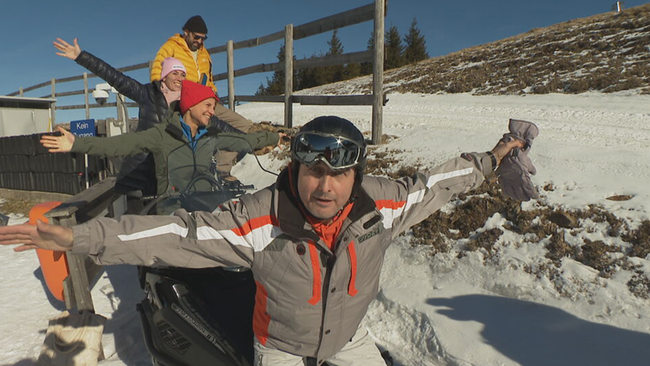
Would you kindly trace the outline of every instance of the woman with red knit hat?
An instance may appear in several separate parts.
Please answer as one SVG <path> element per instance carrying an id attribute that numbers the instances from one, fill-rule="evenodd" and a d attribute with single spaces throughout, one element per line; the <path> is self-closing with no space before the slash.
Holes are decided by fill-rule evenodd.
<path id="1" fill-rule="evenodd" d="M 162 123 L 157 124 L 148 130 L 125 134 L 107 138 L 97 137 L 76 137 L 59 126 L 60 136 L 43 135 L 40 143 L 51 152 L 73 152 L 110 157 L 115 156 L 126 156 L 149 151 L 153 156 L 156 168 L 156 176 L 158 181 L 156 194 L 160 195 L 168 189 L 167 168 L 167 158 L 172 151 L 186 145 L 194 151 L 187 156 L 206 161 L 211 161 L 212 155 L 207 154 L 194 156 L 197 143 L 204 135 L 213 135 L 237 137 L 234 141 L 239 141 L 253 149 L 257 149 L 267 146 L 278 144 L 284 134 L 265 131 L 247 134 L 218 132 L 212 127 L 208 128 L 217 101 L 213 91 L 208 87 L 185 80 L 182 83 L 180 102 L 173 102 Z M 232 151 L 250 150 L 234 143 L 229 146 Z M 197 165 L 210 166 L 210 163 Z"/>

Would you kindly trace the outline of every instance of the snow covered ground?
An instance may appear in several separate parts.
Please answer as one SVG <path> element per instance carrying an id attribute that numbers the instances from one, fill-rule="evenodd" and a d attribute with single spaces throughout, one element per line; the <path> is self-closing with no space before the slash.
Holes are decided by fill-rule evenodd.
<path id="1" fill-rule="evenodd" d="M 522 236 L 505 228 L 506 221 L 498 214 L 489 219 L 482 230 L 501 227 L 498 255 L 488 258 L 479 250 L 458 258 L 457 251 L 433 256 L 426 246 L 411 247 L 408 234 L 396 240 L 386 255 L 380 295 L 369 310 L 366 321 L 378 343 L 391 351 L 397 365 L 527 365 L 649 365 L 650 359 L 650 299 L 632 295 L 626 284 L 635 273 L 622 267 L 610 278 L 599 277 L 597 270 L 570 259 L 564 259 L 554 279 L 529 269 L 549 265 L 543 242 L 524 241 Z M 532 179 L 539 188 L 552 183 L 554 191 L 540 190 L 540 201 L 522 204 L 525 210 L 545 204 L 571 209 L 583 209 L 591 204 L 600 205 L 635 228 L 650 215 L 650 97 L 628 94 L 536 95 L 518 96 L 422 95 L 390 95 L 384 110 L 383 133 L 398 137 L 378 150 L 399 150 L 400 164 L 433 166 L 466 151 L 489 151 L 506 130 L 509 117 L 533 121 L 541 128 L 530 155 L 539 173 Z M 3 264 L 0 277 L 0 365 L 32 366 L 41 348 L 48 319 L 58 314 L 63 307 L 45 294 L 35 252 L 17 253 L 4 246 L 0 251 Z M 102 341 L 107 359 L 100 365 L 151 365 L 141 337 L 135 305 L 142 298 L 133 266 L 109 267 L 92 289 L 97 312 L 109 318 Z M 371 107 L 294 106 L 295 124 L 299 125 L 319 115 L 333 114 L 351 119 L 363 132 L 371 129 Z M 606 235 L 599 223 L 585 221 L 580 223 L 581 230 L 567 231 L 567 242 L 576 246 L 583 239 L 617 245 L 616 239 Z M 283 105 L 252 103 L 238 107 L 237 111 L 253 121 L 282 121 Z M 629 259 L 646 282 L 650 279 L 650 257 Z M 615 195 L 632 195 L 629 201 L 612 201 L 605 198 Z M 282 163 L 262 157 L 265 166 L 278 169 Z M 245 164 L 233 173 L 245 181 L 247 169 Z M 26 220 L 12 215 L 11 224 Z"/>

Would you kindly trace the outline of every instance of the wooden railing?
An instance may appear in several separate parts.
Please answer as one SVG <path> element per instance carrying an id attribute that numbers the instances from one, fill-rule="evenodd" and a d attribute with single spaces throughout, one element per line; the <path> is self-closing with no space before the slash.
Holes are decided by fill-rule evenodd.
<path id="1" fill-rule="evenodd" d="M 52 224 L 67 227 L 82 223 L 97 217 L 115 217 L 114 204 L 116 196 L 113 192 L 116 177 L 109 177 L 72 197 L 57 207 L 45 214 Z M 101 271 L 102 267 L 95 265 L 86 255 L 78 255 L 66 252 L 68 266 L 70 274 L 64 281 L 64 301 L 67 309 L 76 309 L 80 311 L 86 310 L 94 312 L 94 306 L 90 292 L 91 285 Z"/>
<path id="2" fill-rule="evenodd" d="M 213 75 L 215 81 L 228 80 L 228 95 L 221 99 L 228 101 L 229 108 L 234 110 L 237 102 L 281 102 L 285 104 L 284 125 L 290 128 L 293 124 L 292 103 L 299 103 L 305 105 L 372 105 L 372 143 L 379 143 L 381 135 L 382 118 L 385 99 L 383 92 L 384 38 L 384 22 L 387 0 L 375 0 L 373 3 L 297 26 L 287 25 L 283 30 L 264 36 L 237 42 L 230 40 L 224 45 L 206 49 L 211 54 L 226 53 L 227 61 L 227 72 Z M 293 74 L 295 70 L 314 67 L 337 65 L 362 62 L 373 62 L 373 87 L 371 95 L 308 96 L 293 95 Z M 294 60 L 293 41 L 372 20 L 374 20 L 374 46 L 372 51 L 365 51 L 298 60 Z M 79 95 L 85 95 L 85 103 L 80 105 L 61 105 L 55 102 L 52 120 L 54 124 L 56 110 L 86 109 L 87 119 L 91 108 L 112 107 L 137 107 L 137 103 L 122 103 L 119 98 L 116 103 L 94 104 L 89 103 L 88 79 L 96 75 L 85 73 L 81 75 L 52 80 L 12 92 L 9 96 L 23 95 L 27 92 L 50 86 L 50 94 L 43 96 L 55 98 Z M 236 95 L 234 79 L 249 74 L 270 72 L 285 71 L 285 95 L 277 96 Z M 234 50 L 255 47 L 283 39 L 285 43 L 285 61 L 261 64 L 234 70 Z M 73 82 L 84 80 L 84 89 L 57 93 L 56 89 L 57 83 Z M 149 67 L 150 62 L 142 63 L 116 69 L 124 73 Z"/>

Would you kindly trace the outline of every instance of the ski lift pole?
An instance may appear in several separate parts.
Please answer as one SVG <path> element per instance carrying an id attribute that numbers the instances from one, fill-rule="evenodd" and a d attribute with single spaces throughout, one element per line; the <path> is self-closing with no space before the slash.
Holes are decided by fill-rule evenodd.
<path id="1" fill-rule="evenodd" d="M 86 72 L 83 73 L 84 83 L 85 106 L 85 113 L 86 119 L 90 119 L 89 97 L 88 94 L 88 76 Z M 84 167 L 85 187 L 87 190 L 90 186 L 89 179 L 88 174 L 89 176 L 89 171 L 88 166 L 89 164 L 88 155 L 84 153 Z"/>

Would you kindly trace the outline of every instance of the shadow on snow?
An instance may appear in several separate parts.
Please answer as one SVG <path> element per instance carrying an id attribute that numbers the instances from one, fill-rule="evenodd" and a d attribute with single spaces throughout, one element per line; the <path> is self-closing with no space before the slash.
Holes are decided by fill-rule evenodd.
<path id="1" fill-rule="evenodd" d="M 612 326 L 590 322 L 579 318 L 563 310 L 549 306 L 521 300 L 485 295 L 466 295 L 448 299 L 433 298 L 426 300 L 429 305 L 447 309 L 437 309 L 438 313 L 459 321 L 474 321 L 484 324 L 484 329 L 481 333 L 485 342 L 509 358 L 522 365 L 531 366 L 573 366 L 578 365 L 603 366 L 620 365 L 635 366 L 648 365 L 650 357 L 650 334 L 622 329 Z"/>

